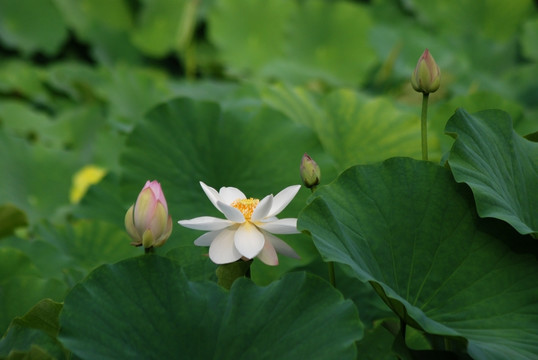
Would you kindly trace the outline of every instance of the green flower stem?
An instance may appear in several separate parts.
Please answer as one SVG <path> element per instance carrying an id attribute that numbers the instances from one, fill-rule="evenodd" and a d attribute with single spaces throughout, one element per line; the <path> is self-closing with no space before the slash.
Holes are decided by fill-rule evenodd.
<path id="1" fill-rule="evenodd" d="M 250 267 L 253 261 L 254 260 L 242 261 L 244 260 L 239 260 L 232 263 L 219 265 L 217 268 L 216 273 L 218 280 L 218 284 L 226 289 L 230 289 L 233 283 L 237 278 L 244 277 L 250 278 Z"/>
<path id="2" fill-rule="evenodd" d="M 428 161 L 427 136 L 427 115 L 428 105 L 429 93 L 423 93 L 422 107 L 421 120 L 421 129 L 422 151 L 422 160 Z"/>
<path id="3" fill-rule="evenodd" d="M 145 254 L 151 254 L 155 252 L 155 250 L 153 246 L 152 246 L 148 248 L 144 248 Z"/>

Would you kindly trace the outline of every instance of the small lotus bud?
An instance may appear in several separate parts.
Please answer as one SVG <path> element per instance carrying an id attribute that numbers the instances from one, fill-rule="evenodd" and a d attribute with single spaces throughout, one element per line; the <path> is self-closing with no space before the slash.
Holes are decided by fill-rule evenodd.
<path id="1" fill-rule="evenodd" d="M 321 175 L 320 168 L 316 162 L 306 153 L 305 153 L 302 158 L 300 166 L 300 174 L 303 182 L 306 187 L 311 188 L 319 184 Z"/>
<path id="2" fill-rule="evenodd" d="M 411 82 L 412 86 L 417 92 L 421 92 L 427 94 L 434 92 L 439 88 L 440 84 L 440 70 L 433 57 L 428 50 L 427 48 L 423 53 L 419 59 L 416 67 L 411 78 Z"/>
<path id="3" fill-rule="evenodd" d="M 131 244 L 135 246 L 139 246 L 143 245 L 145 248 L 158 247 L 163 245 L 170 236 L 172 229 L 172 221 L 171 217 L 168 213 L 167 203 L 160 185 L 157 181 L 147 181 L 140 193 L 135 204 L 130 207 L 127 212 L 125 218 L 125 227 L 130 236 L 134 240 Z"/>

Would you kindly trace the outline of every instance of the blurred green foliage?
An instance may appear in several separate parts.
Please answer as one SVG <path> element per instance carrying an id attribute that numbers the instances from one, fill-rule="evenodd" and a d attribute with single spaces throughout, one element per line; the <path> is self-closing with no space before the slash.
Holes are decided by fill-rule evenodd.
<path id="1" fill-rule="evenodd" d="M 420 157 L 420 95 L 412 90 L 409 80 L 420 54 L 428 47 L 441 69 L 441 88 L 430 96 L 429 157 L 439 163 L 455 141 L 444 133 L 445 124 L 459 106 L 471 112 L 492 108 L 505 110 L 512 119 L 515 132 L 522 136 L 538 131 L 538 6 L 531 0 L 477 0 L 473 1 L 381 0 L 347 1 L 299 0 L 0 0 L 0 211 L 0 259 L 0 328 L 0 332 L 45 296 L 61 302 L 69 289 L 95 267 L 137 255 L 123 229 L 123 217 L 147 179 L 162 181 L 174 221 L 207 214 L 215 211 L 198 186 L 200 179 L 214 187 L 237 186 L 251 196 L 263 196 L 300 181 L 298 165 L 305 150 L 322 166 L 322 184 L 327 184 L 350 165 L 374 163 L 394 156 Z M 266 285 L 291 269 L 300 268 L 320 274 L 319 254 L 308 236 L 289 237 L 289 243 L 299 251 L 301 262 L 284 258 L 276 269 L 253 264 L 253 279 Z M 188 261 L 178 253 L 196 238 L 197 233 L 177 226 L 161 253 L 210 274 L 213 269 L 197 251 L 192 252 L 200 261 Z M 68 202 L 73 176 L 88 163 L 105 169 L 108 175 L 78 203 Z M 387 315 L 388 309 L 383 303 L 367 304 L 355 301 L 360 313 Z M 296 218 L 310 194 L 303 189 L 284 215 Z M 356 286 L 343 271 L 340 290 L 347 294 L 357 294 Z M 367 324 L 368 333 L 384 334 L 376 318 Z"/>

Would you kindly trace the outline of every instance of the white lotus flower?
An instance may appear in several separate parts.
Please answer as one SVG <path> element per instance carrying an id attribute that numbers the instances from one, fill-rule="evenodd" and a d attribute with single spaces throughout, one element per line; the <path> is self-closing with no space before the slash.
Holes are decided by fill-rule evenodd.
<path id="1" fill-rule="evenodd" d="M 300 189 L 300 185 L 289 186 L 275 196 L 269 195 L 261 199 L 247 198 L 239 189 L 232 187 L 222 187 L 219 192 L 200 181 L 201 186 L 209 199 L 217 209 L 225 215 L 226 219 L 204 216 L 188 220 L 180 220 L 179 224 L 188 228 L 199 230 L 209 231 L 195 240 L 195 246 L 210 246 L 209 257 L 215 264 L 224 264 L 233 262 L 242 258 L 251 259 L 257 257 L 267 265 L 278 265 L 277 252 L 293 258 L 299 258 L 295 251 L 286 243 L 272 234 L 290 234 L 299 233 L 296 228 L 297 218 L 278 219 L 276 216 L 290 203 Z"/>

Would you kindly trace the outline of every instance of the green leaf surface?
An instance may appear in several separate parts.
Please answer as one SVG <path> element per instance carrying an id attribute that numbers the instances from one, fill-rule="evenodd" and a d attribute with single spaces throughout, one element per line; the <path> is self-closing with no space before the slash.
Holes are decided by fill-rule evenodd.
<path id="1" fill-rule="evenodd" d="M 188 4 L 194 2 L 189 0 L 150 0 L 148 1 L 142 1 L 142 9 L 139 16 L 138 26 L 132 31 L 132 40 L 134 45 L 149 55 L 162 57 L 175 50 L 182 50 L 192 35 L 192 27 L 195 19 L 190 17 Z"/>
<path id="2" fill-rule="evenodd" d="M 157 104 L 166 100 L 172 95 L 168 87 L 167 78 L 165 74 L 161 72 L 143 68 L 135 68 L 124 65 L 119 65 L 114 68 L 107 69 L 103 74 L 103 80 L 96 88 L 97 93 L 109 102 L 110 106 L 110 117 L 122 127 L 128 130 L 131 130 L 133 124 L 139 121 L 148 110 Z"/>
<path id="3" fill-rule="evenodd" d="M 28 106 L 27 102 L 10 100 L 0 102 L 0 123 L 7 133 L 25 139 L 40 143 L 48 147 L 52 145 L 57 148 L 58 141 L 47 134 L 47 129 L 53 124 L 50 117 L 45 112 L 36 110 Z"/>
<path id="4" fill-rule="evenodd" d="M 80 0 L 76 1 L 66 0 L 53 0 L 62 14 L 65 21 L 80 40 L 90 43 L 93 57 L 102 63 L 109 65 L 126 61 L 130 63 L 135 64 L 140 61 L 139 53 L 131 43 L 130 38 L 130 32 L 133 27 L 133 23 L 132 14 L 127 1 L 123 0 Z"/>
<path id="5" fill-rule="evenodd" d="M 369 281 L 394 312 L 408 323 L 428 333 L 466 339 L 468 352 L 475 359 L 530 359 L 538 357 L 538 286 L 536 282 L 538 264 L 535 257 L 514 252 L 511 248 L 517 242 L 522 246 L 526 241 L 504 223 L 489 219 L 485 220 L 477 217 L 468 189 L 455 183 L 449 171 L 434 164 L 403 158 L 394 158 L 379 164 L 353 167 L 341 174 L 335 182 L 317 190 L 311 202 L 300 215 L 298 227 L 311 233 L 318 249 L 326 260 L 339 262 L 350 266 L 356 277 L 363 281 Z"/>
<path id="6" fill-rule="evenodd" d="M 303 87 L 289 85 L 285 83 L 278 83 L 260 87 L 260 95 L 264 102 L 283 113 L 292 120 L 303 125 L 315 128 L 324 121 L 324 114 L 318 99 L 320 96 L 315 97 L 315 93 Z"/>
<path id="7" fill-rule="evenodd" d="M 23 54 L 33 54 L 37 52 L 42 52 L 49 55 L 54 55 L 66 39 L 68 34 L 66 26 L 60 13 L 56 7 L 53 0 L 19 0 L 15 1 L 0 1 L 0 38 L 10 47 L 20 50 Z"/>
<path id="8" fill-rule="evenodd" d="M 47 356 L 57 359 L 64 359 L 65 355 L 63 347 L 56 338 L 59 330 L 59 315 L 62 305 L 49 299 L 44 299 L 38 303 L 27 313 L 24 316 L 15 318 L 10 325 L 5 336 L 0 342 L 0 356 L 15 359 L 15 354 L 21 357 L 23 353 L 30 359 L 32 359 L 37 346 L 41 352 L 37 358 L 41 359 Z"/>
<path id="9" fill-rule="evenodd" d="M 46 72 L 42 69 L 28 62 L 23 61 L 19 59 L 5 60 L 0 65 L 0 91 L 3 93 L 18 95 L 16 96 L 30 99 L 41 104 L 50 104 L 50 95 L 42 82 L 46 79 Z"/>
<path id="10" fill-rule="evenodd" d="M 68 195 L 71 184 L 71 177 L 77 166 L 77 159 L 69 152 L 48 149 L 38 144 L 32 146 L 22 140 L 9 136 L 0 128 L 0 173 L 4 174 L 2 185 L 0 189 L 0 203 L 10 202 L 27 214 L 29 223 L 33 225 L 40 219 L 45 218 L 54 219 L 54 215 L 60 216 L 59 207 L 68 204 Z"/>
<path id="11" fill-rule="evenodd" d="M 124 222 L 125 214 L 127 210 L 136 200 L 134 197 L 127 202 L 123 201 L 121 196 L 119 176 L 116 173 L 110 172 L 97 184 L 91 186 L 86 194 L 77 205 L 73 211 L 74 216 L 84 219 L 91 219 L 108 222 L 120 227 Z"/>
<path id="12" fill-rule="evenodd" d="M 300 2 L 290 21 L 289 39 L 286 44 L 287 48 L 286 56 L 302 67 L 308 67 L 325 72 L 330 77 L 341 83 L 350 84 L 364 83 L 366 73 L 370 70 L 376 59 L 375 53 L 368 40 L 368 36 L 373 22 L 368 8 L 349 2 L 340 1 L 330 2 L 319 0 Z"/>
<path id="13" fill-rule="evenodd" d="M 399 109 L 392 104 L 389 98 L 383 97 L 372 98 L 350 89 L 341 89 L 333 91 L 324 96 L 320 96 L 315 93 L 304 88 L 279 84 L 272 86 L 262 87 L 260 91 L 265 102 L 282 112 L 294 121 L 312 128 L 316 133 L 325 151 L 332 159 L 339 171 L 343 170 L 350 165 L 380 161 L 393 156 L 407 156 L 419 158 L 421 153 L 420 142 L 420 120 L 417 114 Z M 430 134 L 429 141 L 432 157 L 440 157 L 438 137 L 434 134 Z M 321 167 L 324 173 L 329 164 Z M 329 177 L 327 182 L 333 179 Z"/>
<path id="14" fill-rule="evenodd" d="M 134 256 L 138 255 L 143 251 L 139 248 L 136 248 L 130 245 L 131 239 L 123 227 L 123 223 L 119 224 L 111 224 L 107 222 L 92 220 L 80 220 L 76 222 L 62 227 L 42 226 L 38 229 L 41 238 L 46 242 L 56 247 L 57 251 L 67 257 L 69 266 L 88 272 L 103 264 L 116 262 Z"/>
<path id="15" fill-rule="evenodd" d="M 224 0 L 216 2 L 209 15 L 209 37 L 220 50 L 220 56 L 233 72 L 240 73 L 259 70 L 268 63 L 283 56 L 285 49 L 286 32 L 290 16 L 297 9 L 294 1 L 281 0 L 260 2 L 255 0 Z"/>
<path id="16" fill-rule="evenodd" d="M 324 359 L 328 358 L 351 359 L 355 357 L 354 342 L 362 336 L 362 330 L 356 309 L 326 282 L 304 273 L 288 274 L 281 280 L 266 287 L 258 287 L 247 279 L 237 279 L 229 293 L 211 282 L 192 282 L 187 279 L 178 264 L 168 259 L 153 255 L 147 255 L 98 268 L 73 289 L 66 299 L 60 317 L 60 341 L 70 350 L 82 359 L 95 358 L 105 359 L 130 358 L 136 359 L 184 357 L 194 359 L 266 359 L 270 358 L 287 359 Z"/>
<path id="17" fill-rule="evenodd" d="M 419 19 L 424 23 L 429 26 L 433 25 L 441 31 L 452 35 L 456 34 L 461 35 L 469 35 L 474 33 L 475 38 L 477 35 L 487 38 L 493 38 L 499 40 L 506 40 L 517 31 L 521 22 L 533 8 L 533 4 L 531 0 L 514 0 L 509 7 L 500 6 L 504 3 L 499 0 L 481 0 L 473 1 L 457 0 L 449 2 L 437 3 L 425 0 L 411 0 L 412 7 L 416 12 Z M 471 25 L 468 26 L 461 26 L 462 23 Z"/>
<path id="18" fill-rule="evenodd" d="M 327 115 L 325 121 L 316 127 L 319 138 L 326 151 L 336 160 L 342 170 L 352 165 L 380 161 L 393 156 L 407 156 L 420 158 L 420 122 L 417 115 L 404 112 L 394 107 L 388 99 L 379 97 L 372 99 L 350 90 L 338 90 L 328 96 L 325 100 L 324 106 Z M 428 142 L 436 144 L 436 138 L 432 135 Z M 433 151 L 436 146 L 432 146 Z"/>
<path id="19" fill-rule="evenodd" d="M 460 107 L 466 109 L 467 112 L 476 112 L 485 109 L 502 109 L 511 115 L 514 122 L 514 127 L 518 125 L 525 129 L 526 123 L 523 118 L 523 109 L 521 105 L 504 97 L 497 93 L 485 91 L 478 91 L 474 93 L 459 96 L 455 96 L 448 101 L 433 106 L 428 119 L 428 130 L 435 134 L 440 140 L 441 152 L 444 154 L 448 152 L 454 143 L 453 137 L 445 135 L 445 129 L 448 119 L 453 115 L 455 110 Z"/>
<path id="20" fill-rule="evenodd" d="M 72 99 L 78 102 L 92 103 L 96 101 L 95 87 L 103 81 L 101 72 L 97 69 L 81 62 L 68 61 L 64 62 L 57 62 L 48 67 L 44 77 L 48 86 L 55 91 L 68 96 Z"/>
<path id="21" fill-rule="evenodd" d="M 49 279 L 54 278 L 63 281 L 64 279 L 64 271 L 70 264 L 70 258 L 65 254 L 61 253 L 57 247 L 45 241 L 38 239 L 26 239 L 15 236 L 5 238 L 0 245 L 2 248 L 15 249 L 19 250 L 25 254 L 30 260 L 32 264 L 36 267 L 38 272 L 41 277 Z M 39 239 L 42 231 L 40 226 L 36 230 Z M 54 262 L 50 260 L 54 258 Z"/>
<path id="22" fill-rule="evenodd" d="M 189 279 L 194 281 L 211 280 L 215 282 L 217 281 L 216 271 L 217 267 L 208 257 L 208 248 L 198 247 L 193 244 L 183 245 L 171 248 L 166 254 L 166 257 L 173 259 L 181 265 L 185 274 Z"/>
<path id="23" fill-rule="evenodd" d="M 512 120 L 507 113 L 497 110 L 487 110 L 471 114 L 462 109 L 458 109 L 448 122 L 444 131 L 456 138 L 448 160 L 456 181 L 467 183 L 473 191 L 479 216 L 496 218 L 506 221 L 522 234 L 538 234 L 538 173 L 538 144 L 529 141 L 515 133 L 512 127 Z"/>
<path id="24" fill-rule="evenodd" d="M 62 304 L 49 299 L 44 299 L 39 302 L 27 313 L 22 317 L 18 319 L 20 324 L 22 325 L 40 330 L 52 336 L 56 336 L 59 331 L 59 314 L 62 308 Z"/>
<path id="25" fill-rule="evenodd" d="M 369 44 L 367 35 L 371 28 L 372 20 L 367 8 L 346 2 L 329 2 L 316 0 L 307 2 L 293 1 L 269 1 L 261 3 L 254 1 L 223 0 L 216 3 L 211 12 L 208 20 L 211 40 L 215 43 L 225 64 L 233 73 L 291 80 L 297 82 L 307 82 L 313 78 L 333 83 L 355 84 L 365 81 L 365 75 L 376 59 L 374 51 Z"/>
<path id="26" fill-rule="evenodd" d="M 37 269 L 28 256 L 19 250 L 11 248 L 0 248 L 0 296 L 0 328 L 0 333 L 4 331 L 15 316 L 21 316 L 29 310 L 35 303 L 44 298 L 51 298 L 57 300 L 62 300 L 67 288 L 65 284 L 55 279 L 47 279 L 42 277 Z"/>
<path id="27" fill-rule="evenodd" d="M 392 334 L 379 323 L 374 328 L 366 330 L 363 338 L 357 344 L 357 351 L 360 355 L 357 359 L 364 360 L 397 360 L 398 358 L 391 350 L 391 346 L 394 341 L 394 335 Z"/>
<path id="28" fill-rule="evenodd" d="M 531 60 L 538 61 L 538 48 L 534 45 L 538 43 L 538 18 L 534 18 L 525 22 L 523 26 L 523 33 L 521 37 L 521 41 L 522 51 L 525 56 Z"/>

